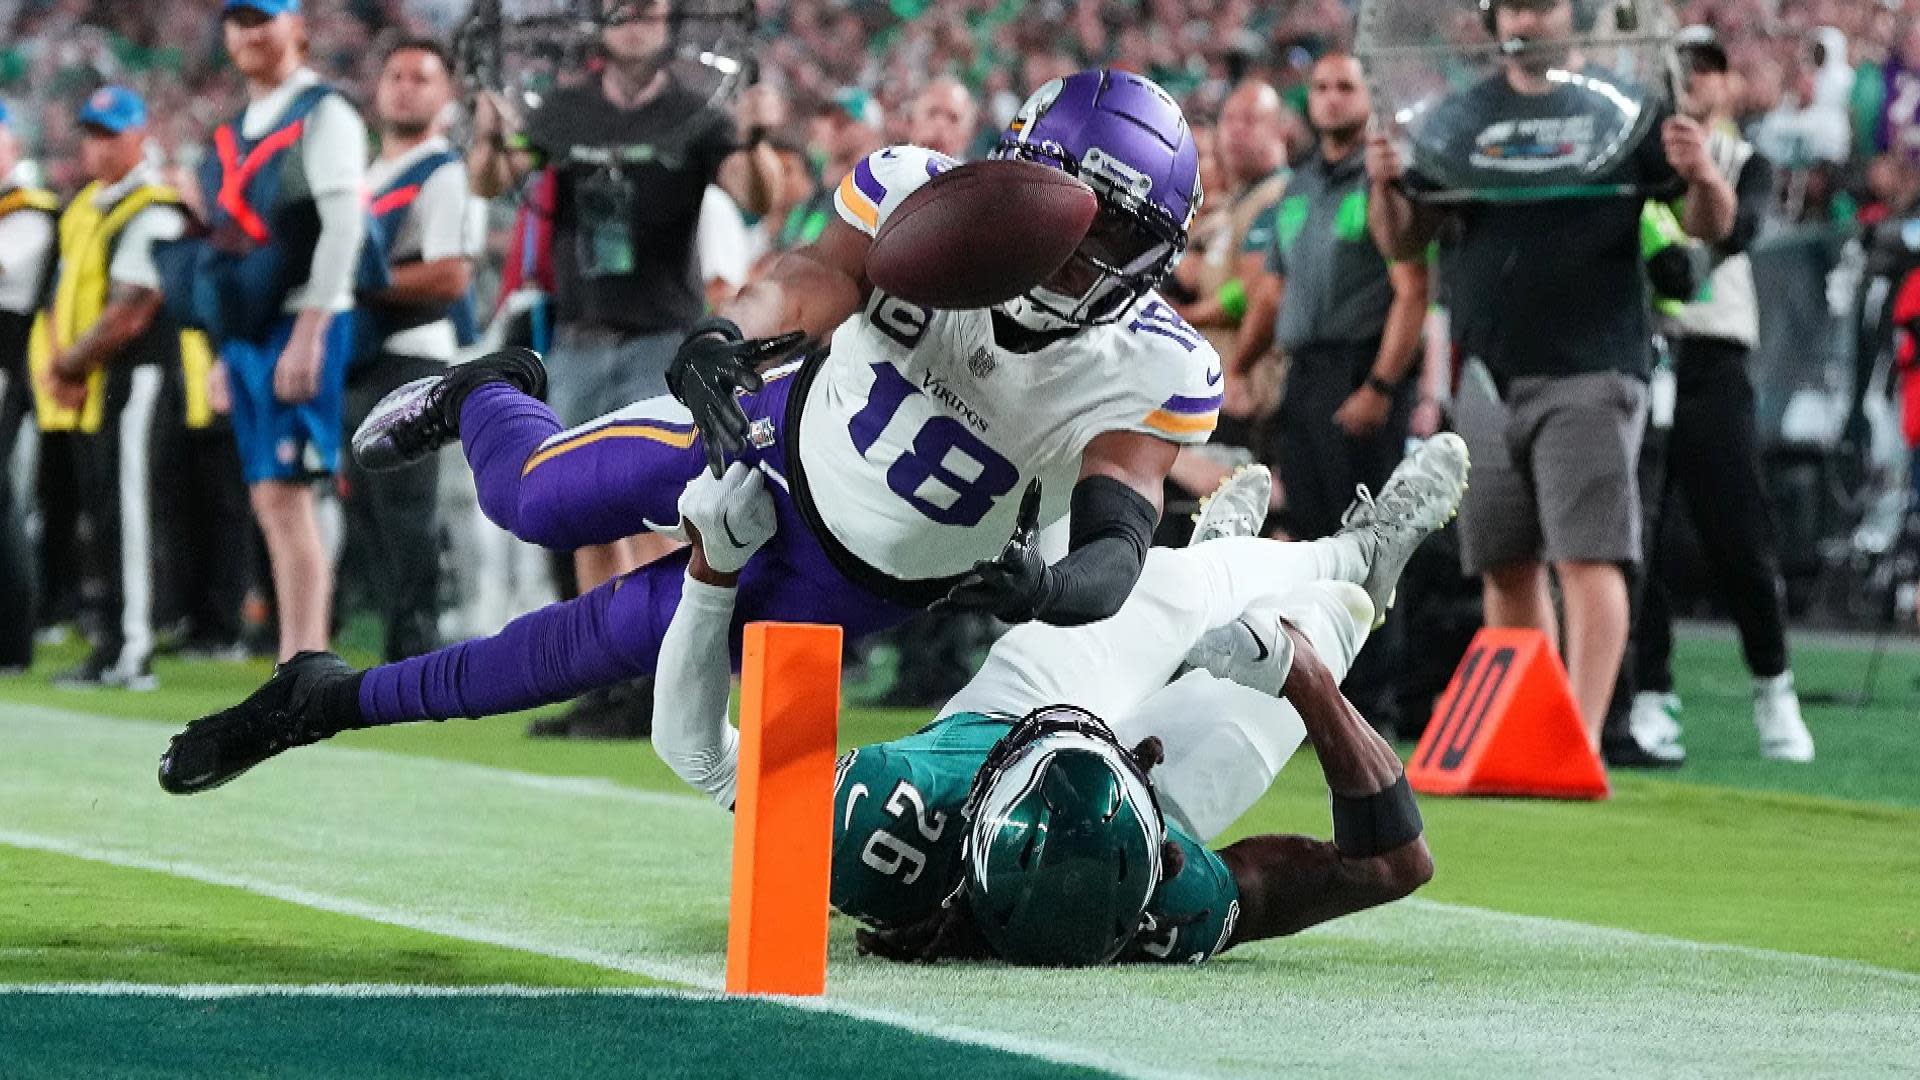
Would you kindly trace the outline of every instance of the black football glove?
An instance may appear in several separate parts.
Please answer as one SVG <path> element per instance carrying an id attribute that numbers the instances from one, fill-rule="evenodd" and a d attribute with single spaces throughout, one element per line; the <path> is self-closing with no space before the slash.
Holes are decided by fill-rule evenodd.
<path id="1" fill-rule="evenodd" d="M 688 408 L 700 433 L 708 465 L 716 478 L 724 473 L 726 456 L 740 456 L 748 448 L 749 422 L 736 396 L 741 391 L 760 391 L 764 384 L 756 368 L 759 364 L 796 346 L 806 336 L 799 330 L 768 339 L 745 340 L 737 324 L 721 317 L 709 317 L 696 325 L 678 349 L 665 377 L 671 396 Z"/>
<path id="2" fill-rule="evenodd" d="M 1014 533 L 998 557 L 978 562 L 932 609 L 936 611 L 981 611 L 1014 624 L 1036 619 L 1050 591 L 1052 571 L 1039 551 L 1037 525 L 1041 496 L 1041 481 L 1034 479 L 1023 494 Z"/>

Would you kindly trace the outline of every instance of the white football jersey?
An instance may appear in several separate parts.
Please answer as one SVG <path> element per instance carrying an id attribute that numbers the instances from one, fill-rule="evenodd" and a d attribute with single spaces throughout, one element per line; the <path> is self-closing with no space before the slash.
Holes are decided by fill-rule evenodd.
<path id="1" fill-rule="evenodd" d="M 811 382 L 801 415 L 800 460 L 819 519 L 849 553 L 890 577 L 910 581 L 953 576 L 999 553 L 1013 531 L 1024 487 L 1034 477 L 1043 481 L 1042 526 L 1065 517 L 1087 443 L 1107 431 L 1141 431 L 1181 444 L 1205 442 L 1214 426 L 1222 394 L 1222 370 L 1214 350 L 1164 302 L 1150 293 L 1117 322 L 1085 330 L 1030 353 L 1006 351 L 995 343 L 990 311 L 933 311 L 876 291 L 864 311 L 841 325 L 832 337 L 830 355 Z M 927 149 L 896 145 L 864 158 L 835 192 L 835 208 L 848 223 L 871 236 L 906 196 L 954 162 Z"/>

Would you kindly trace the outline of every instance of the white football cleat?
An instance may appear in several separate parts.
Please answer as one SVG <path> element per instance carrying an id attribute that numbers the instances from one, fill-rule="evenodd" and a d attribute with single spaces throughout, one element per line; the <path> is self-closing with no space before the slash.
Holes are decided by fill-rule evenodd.
<path id="1" fill-rule="evenodd" d="M 1648 756 L 1662 763 L 1683 764 L 1687 752 L 1681 742 L 1682 729 L 1676 717 L 1681 707 L 1679 696 L 1671 693 L 1641 692 L 1634 695 L 1628 722 L 1630 734 L 1634 741 Z"/>
<path id="2" fill-rule="evenodd" d="M 1805 724 L 1791 671 L 1772 678 L 1755 678 L 1754 683 L 1754 722 L 1759 738 L 1760 754 L 1767 759 L 1797 763 L 1810 763 L 1815 757 L 1814 740 Z"/>
<path id="3" fill-rule="evenodd" d="M 1455 516 L 1467 486 L 1469 459 L 1467 446 L 1457 434 L 1445 431 L 1427 440 L 1399 463 L 1376 496 L 1360 485 L 1356 499 L 1343 514 L 1341 535 L 1360 539 L 1369 569 L 1361 584 L 1373 602 L 1377 619 L 1382 620 L 1394 601 L 1397 583 L 1412 553 L 1427 536 L 1443 527 Z"/>
<path id="4" fill-rule="evenodd" d="M 1272 495 L 1272 474 L 1266 465 L 1248 464 L 1240 467 L 1223 479 L 1213 493 L 1203 498 L 1193 518 L 1194 526 L 1188 547 L 1224 537 L 1245 537 L 1257 535 L 1268 514 Z"/>

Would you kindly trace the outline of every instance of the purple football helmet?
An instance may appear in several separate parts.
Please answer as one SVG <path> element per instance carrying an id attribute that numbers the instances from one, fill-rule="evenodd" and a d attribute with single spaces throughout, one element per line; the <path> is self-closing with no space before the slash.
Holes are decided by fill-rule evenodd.
<path id="1" fill-rule="evenodd" d="M 1023 104 L 991 156 L 1027 160 L 1063 170 L 1091 186 L 1099 201 L 1099 210 L 1085 239 L 1060 272 L 1021 299 L 1039 313 L 1078 327 L 1115 321 L 1164 278 L 1186 247 L 1189 227 L 1201 201 L 1196 144 L 1179 107 L 1168 93 L 1150 80 L 1128 72 L 1096 68 L 1046 83 Z"/>

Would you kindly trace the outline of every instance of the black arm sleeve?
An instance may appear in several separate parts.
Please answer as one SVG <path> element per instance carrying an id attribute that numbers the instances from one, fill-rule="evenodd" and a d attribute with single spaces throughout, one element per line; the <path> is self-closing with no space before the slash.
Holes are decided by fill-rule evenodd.
<path id="1" fill-rule="evenodd" d="M 1047 570 L 1044 597 L 1036 610 L 1037 619 L 1053 625 L 1074 626 L 1103 620 L 1119 610 L 1139 577 L 1158 516 L 1150 501 L 1122 482 L 1107 476 L 1090 476 L 1079 481 L 1072 492 L 1069 554 Z"/>
<path id="2" fill-rule="evenodd" d="M 1725 257 L 1746 251 L 1756 236 L 1771 204 L 1773 193 L 1773 170 L 1770 161 L 1756 152 L 1745 162 L 1733 184 L 1736 197 L 1736 217 L 1731 233 L 1718 247 L 1718 255 Z"/>

